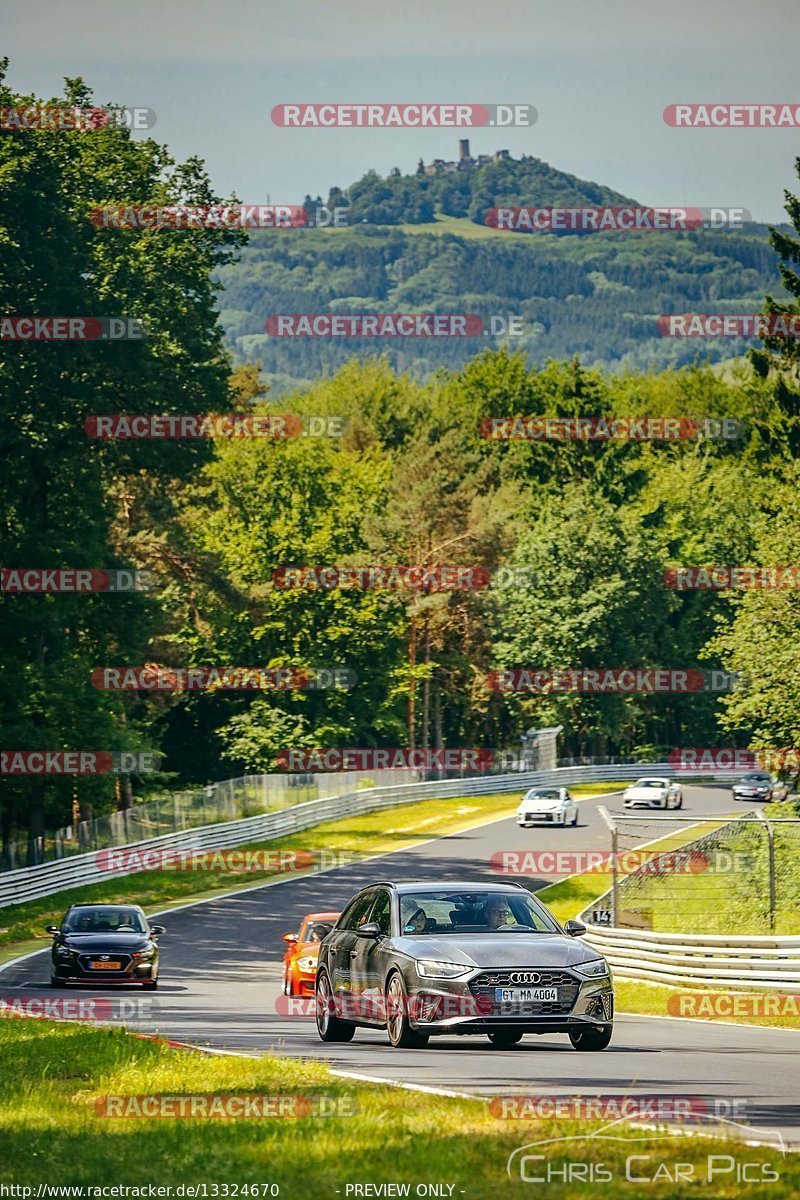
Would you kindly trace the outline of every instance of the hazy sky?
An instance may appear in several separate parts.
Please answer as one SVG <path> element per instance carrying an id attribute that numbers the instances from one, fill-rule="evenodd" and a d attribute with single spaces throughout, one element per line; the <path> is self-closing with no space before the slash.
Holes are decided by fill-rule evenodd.
<path id="1" fill-rule="evenodd" d="M 60 94 L 62 76 L 84 75 L 101 104 L 112 100 L 157 111 L 154 133 L 179 159 L 195 154 L 204 159 L 220 194 L 237 193 L 243 202 L 291 203 L 351 182 L 369 169 L 414 171 L 418 156 L 455 158 L 458 137 L 469 136 L 475 155 L 506 146 L 514 156 L 531 153 L 563 169 L 653 204 L 742 206 L 759 220 L 782 220 L 783 188 L 799 189 L 793 161 L 800 155 L 800 129 L 672 129 L 663 124 L 662 109 L 671 102 L 800 102 L 800 0 L 566 0 L 520 0 L 505 4 L 456 0 L 324 0 L 140 0 L 128 5 L 107 5 L 88 0 L 29 0 L 25 6 L 0 0 L 12 88 L 46 96 Z M 289 130 L 273 127 L 269 115 L 274 104 L 295 101 L 532 103 L 539 120 L 531 129 L 473 131 L 392 129 Z"/>

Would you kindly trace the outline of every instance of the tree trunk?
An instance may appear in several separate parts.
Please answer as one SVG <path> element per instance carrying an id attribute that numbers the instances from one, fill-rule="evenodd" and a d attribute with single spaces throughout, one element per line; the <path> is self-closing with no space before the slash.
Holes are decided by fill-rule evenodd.
<path id="1" fill-rule="evenodd" d="M 417 652 L 417 639 L 416 618 L 412 615 L 410 624 L 409 643 L 409 687 L 408 710 L 408 746 L 410 751 L 416 749 L 416 714 L 415 703 L 416 699 L 415 692 L 416 683 L 415 676 Z"/>

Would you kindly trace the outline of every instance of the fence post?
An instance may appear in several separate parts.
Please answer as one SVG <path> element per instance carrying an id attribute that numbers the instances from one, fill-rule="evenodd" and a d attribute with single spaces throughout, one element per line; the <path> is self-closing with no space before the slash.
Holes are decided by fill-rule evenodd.
<path id="1" fill-rule="evenodd" d="M 618 831 L 617 826 L 605 806 L 599 805 L 598 812 L 611 833 L 611 876 L 612 880 L 611 897 L 611 924 L 614 928 L 617 924 L 619 909 L 618 849 Z"/>
<path id="2" fill-rule="evenodd" d="M 766 828 L 768 843 L 768 871 L 769 877 L 768 881 L 769 889 L 769 929 L 774 931 L 775 919 L 776 897 L 775 862 L 774 835 L 774 829 L 762 810 L 754 810 Z"/>

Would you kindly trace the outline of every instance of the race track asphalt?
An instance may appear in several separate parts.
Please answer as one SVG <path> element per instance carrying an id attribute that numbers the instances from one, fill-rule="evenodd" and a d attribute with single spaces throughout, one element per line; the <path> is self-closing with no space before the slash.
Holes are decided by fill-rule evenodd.
<path id="1" fill-rule="evenodd" d="M 312 1018 L 280 1015 L 282 934 L 295 929 L 306 912 L 341 909 L 357 888 L 380 879 L 433 881 L 500 878 L 488 868 L 491 855 L 506 849 L 608 850 L 610 837 L 597 808 L 604 803 L 612 813 L 623 811 L 619 794 L 580 802 L 577 828 L 520 830 L 510 817 L 367 861 L 174 910 L 162 918 L 168 932 L 161 938 L 162 972 L 158 992 L 113 992 L 118 1001 L 139 1000 L 142 1012 L 126 1020 L 127 1027 L 220 1049 L 310 1057 L 327 1061 L 334 1068 L 361 1076 L 476 1095 L 568 1095 L 693 1096 L 714 1103 L 761 1139 L 800 1147 L 800 1033 L 720 1023 L 618 1015 L 612 1045 L 602 1053 L 576 1052 L 564 1036 L 528 1036 L 513 1050 L 495 1050 L 485 1037 L 436 1036 L 424 1050 L 393 1050 L 382 1030 L 357 1030 L 352 1044 L 321 1044 Z M 47 950 L 8 966 L 0 974 L 0 997 L 63 997 L 48 987 L 49 959 Z M 701 818 L 736 811 L 727 789 L 685 787 L 684 815 Z M 669 828 L 655 815 L 647 820 L 647 836 L 656 837 Z M 534 889 L 554 880 L 556 875 L 523 880 Z M 395 826 L 404 824 L 400 808 Z"/>

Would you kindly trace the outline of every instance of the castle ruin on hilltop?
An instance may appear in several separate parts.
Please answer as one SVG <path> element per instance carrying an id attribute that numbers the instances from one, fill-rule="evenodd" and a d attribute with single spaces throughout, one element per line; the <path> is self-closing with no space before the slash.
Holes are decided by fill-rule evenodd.
<path id="1" fill-rule="evenodd" d="M 434 159 L 432 163 L 426 165 L 420 157 L 417 172 L 418 174 L 433 175 L 441 173 L 452 173 L 479 168 L 504 159 L 509 159 L 510 155 L 507 149 L 498 150 L 492 155 L 482 154 L 475 158 L 470 155 L 469 139 L 459 139 L 459 152 L 457 161 L 446 161 L 442 159 Z"/>

